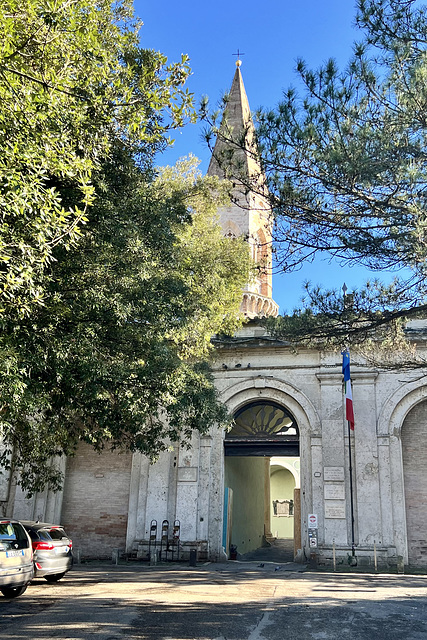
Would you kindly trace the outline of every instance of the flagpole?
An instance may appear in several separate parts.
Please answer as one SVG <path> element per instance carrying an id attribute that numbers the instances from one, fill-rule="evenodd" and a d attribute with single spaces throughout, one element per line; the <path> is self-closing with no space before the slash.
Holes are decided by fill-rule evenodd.
<path id="1" fill-rule="evenodd" d="M 351 448 L 351 425 L 350 420 L 347 420 L 348 436 L 348 446 L 349 468 L 349 478 L 350 500 L 351 531 L 352 559 L 354 559 L 352 564 L 356 564 L 357 562 L 355 558 L 355 527 L 354 510 L 353 487 L 352 453 Z M 344 282 L 342 289 L 343 293 L 344 313 L 346 309 L 346 297 L 347 287 Z M 349 377 L 348 383 L 350 386 L 350 394 L 351 392 L 351 378 Z M 348 352 L 347 347 L 344 347 L 343 352 Z M 346 418 L 347 416 L 347 406 L 346 408 Z M 352 420 L 354 421 L 354 416 L 352 416 Z M 354 422 L 353 427 L 354 429 Z"/>
<path id="2" fill-rule="evenodd" d="M 352 463 L 351 440 L 351 430 L 350 423 L 351 422 L 347 421 L 348 431 L 348 444 L 349 466 L 349 472 L 350 494 L 350 502 L 351 524 L 352 550 L 352 557 L 355 557 L 355 548 L 354 515 L 353 487 L 353 478 Z"/>

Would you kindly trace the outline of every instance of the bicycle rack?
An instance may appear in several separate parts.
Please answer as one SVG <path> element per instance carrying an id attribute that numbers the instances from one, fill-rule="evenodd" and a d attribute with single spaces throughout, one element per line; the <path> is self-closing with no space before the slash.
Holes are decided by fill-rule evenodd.
<path id="1" fill-rule="evenodd" d="M 170 541 L 171 559 L 173 561 L 179 559 L 179 555 L 180 533 L 180 521 L 175 519 L 172 533 L 172 537 Z M 176 552 L 176 557 L 174 556 Z"/>
<path id="2" fill-rule="evenodd" d="M 158 561 L 179 561 L 180 541 L 180 521 L 175 519 L 172 529 L 171 537 L 169 537 L 169 520 L 162 520 L 160 541 L 157 540 L 158 528 L 158 524 L 156 520 L 152 520 L 150 526 L 150 530 L 148 550 L 148 558 L 151 563 L 155 563 Z M 160 545 L 160 549 L 157 551 Z"/>
<path id="3" fill-rule="evenodd" d="M 169 520 L 163 520 L 162 525 L 161 533 L 160 550 L 160 560 L 167 560 L 167 556 L 169 540 Z"/>
<path id="4" fill-rule="evenodd" d="M 149 560 L 151 563 L 152 559 L 152 553 L 156 554 L 157 553 L 156 549 L 157 545 L 157 522 L 156 520 L 152 520 L 150 526 L 149 546 L 148 553 Z"/>

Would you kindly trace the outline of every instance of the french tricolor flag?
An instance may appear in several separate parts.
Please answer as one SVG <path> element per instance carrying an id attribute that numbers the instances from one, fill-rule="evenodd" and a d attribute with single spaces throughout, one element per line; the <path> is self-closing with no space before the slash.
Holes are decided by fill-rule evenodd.
<path id="1" fill-rule="evenodd" d="M 349 423 L 351 430 L 354 430 L 354 419 L 353 404 L 351 384 L 350 373 L 350 355 L 348 349 L 342 352 L 343 357 L 342 370 L 344 377 L 345 406 L 345 411 L 346 419 Z"/>

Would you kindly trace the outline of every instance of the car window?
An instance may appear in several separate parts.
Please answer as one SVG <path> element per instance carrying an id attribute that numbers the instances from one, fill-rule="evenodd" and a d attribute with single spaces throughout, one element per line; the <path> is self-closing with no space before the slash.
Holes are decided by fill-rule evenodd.
<path id="1" fill-rule="evenodd" d="M 27 528 L 29 529 L 26 529 L 32 541 L 33 540 L 38 540 L 39 537 L 38 536 L 37 532 L 34 531 L 34 530 Z"/>
<path id="2" fill-rule="evenodd" d="M 25 530 L 21 524 L 17 523 L 0 523 L 0 543 L 10 543 L 13 548 L 20 549 L 24 549 L 29 547 L 29 541 L 27 536 Z"/>
<path id="3" fill-rule="evenodd" d="M 39 538 L 44 541 L 50 541 L 51 539 L 51 538 L 48 531 L 44 529 L 39 529 L 38 532 Z"/>
<path id="4" fill-rule="evenodd" d="M 52 540 L 55 540 L 68 539 L 68 537 L 63 529 L 58 527 L 59 528 L 54 528 L 49 530 L 49 533 Z"/>

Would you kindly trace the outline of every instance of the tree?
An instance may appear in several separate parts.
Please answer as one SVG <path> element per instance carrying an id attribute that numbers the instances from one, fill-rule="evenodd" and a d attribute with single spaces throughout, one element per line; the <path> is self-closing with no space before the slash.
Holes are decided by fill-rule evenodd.
<path id="1" fill-rule="evenodd" d="M 18 323 L 3 317 L 0 348 L 4 356 L 0 374 L 1 427 L 6 446 L 0 461 L 21 473 L 21 484 L 30 494 L 48 484 L 58 489 L 62 476 L 51 460 L 52 456 L 72 455 L 79 441 L 85 441 L 100 451 L 105 448 L 140 451 L 153 458 L 173 442 L 188 442 L 194 430 L 206 432 L 211 426 L 226 424 L 227 413 L 219 401 L 206 361 L 211 350 L 210 339 L 213 334 L 234 331 L 240 323 L 238 312 L 242 288 L 249 276 L 249 251 L 243 239 L 235 241 L 223 237 L 214 213 L 226 200 L 226 185 L 213 178 L 200 177 L 194 157 L 154 175 L 140 168 L 124 145 L 116 144 L 109 159 L 93 176 L 97 197 L 77 248 L 57 246 L 54 251 L 55 262 L 46 283 L 44 303 Z"/>
<path id="2" fill-rule="evenodd" d="M 54 457 L 72 454 L 81 440 L 101 451 L 105 447 L 142 452 L 153 458 L 173 441 L 188 443 L 194 428 L 202 432 L 226 421 L 225 408 L 219 403 L 207 363 L 212 334 L 233 331 L 240 323 L 238 312 L 243 284 L 248 280 L 250 267 L 248 249 L 243 240 L 232 242 L 223 238 L 215 217 L 216 208 L 225 202 L 227 187 L 210 178 L 200 178 L 193 158 L 157 173 L 153 164 L 154 155 L 169 143 L 169 132 L 195 117 L 191 96 L 183 86 L 190 71 L 186 55 L 180 63 L 168 65 L 164 55 L 141 48 L 130 0 L 23 1 L 5 0 L 0 5 L 0 23 L 4 37 L 0 47 L 0 204 L 0 433 L 2 438 L 1 465 L 20 473 L 20 483 L 29 494 L 47 485 L 58 489 L 62 479 Z"/>
<path id="3" fill-rule="evenodd" d="M 52 261 L 57 245 L 69 246 L 76 242 L 88 217 L 88 208 L 94 201 L 92 174 L 108 156 L 117 137 L 140 158 L 140 162 L 149 162 L 155 152 L 167 143 L 168 132 L 194 116 L 191 96 L 183 85 L 189 73 L 188 59 L 184 55 L 180 63 L 168 65 L 163 54 L 141 48 L 139 44 L 139 23 L 134 19 L 131 0 L 98 0 L 51 0 L 1 0 L 0 7 L 0 169 L 0 314 L 28 315 L 34 305 L 43 302 L 43 278 Z M 62 196 L 64 189 L 73 189 L 74 201 L 65 203 Z"/>
<path id="4" fill-rule="evenodd" d="M 323 251 L 347 263 L 359 263 L 379 272 L 383 269 L 405 269 L 405 273 L 386 288 L 377 280 L 352 295 L 351 304 L 345 308 L 340 294 L 311 289 L 312 309 L 310 325 L 317 324 L 317 333 L 328 316 L 341 328 L 328 326 L 326 335 L 335 335 L 340 342 L 351 340 L 360 341 L 373 336 L 379 327 L 395 332 L 401 318 L 415 317 L 426 310 L 426 197 L 427 175 L 425 167 L 427 130 L 425 116 L 427 100 L 426 9 L 414 7 L 414 1 L 394 0 L 359 0 L 357 22 L 365 34 L 363 42 L 355 45 L 353 57 L 344 73 L 340 73 L 332 60 L 316 72 L 309 71 L 303 61 L 299 61 L 297 68 L 308 92 L 302 102 L 291 89 L 277 111 L 260 114 L 259 138 L 276 212 L 278 241 L 282 251 L 279 256 L 286 268 Z"/>
<path id="5" fill-rule="evenodd" d="M 309 305 L 288 318 L 270 321 L 270 329 L 289 339 L 338 344 L 363 341 L 374 336 L 396 340 L 404 319 L 426 313 L 427 207 L 427 21 L 426 10 L 413 0 L 359 0 L 356 21 L 363 33 L 363 40 L 354 46 L 354 55 L 342 73 L 332 59 L 317 71 L 311 71 L 301 59 L 296 69 L 306 88 L 302 97 L 293 89 L 288 90 L 277 109 L 260 111 L 257 115 L 257 146 L 245 137 L 228 136 L 228 143 L 238 148 L 245 144 L 249 153 L 260 155 L 269 190 L 276 223 L 275 236 L 278 263 L 286 272 L 322 253 L 344 264 L 360 264 L 379 272 L 385 269 L 395 270 L 398 277 L 388 287 L 375 278 L 343 304 L 342 291 L 327 292 L 308 286 Z M 256 189 L 259 178 L 238 177 L 251 189 Z"/>

